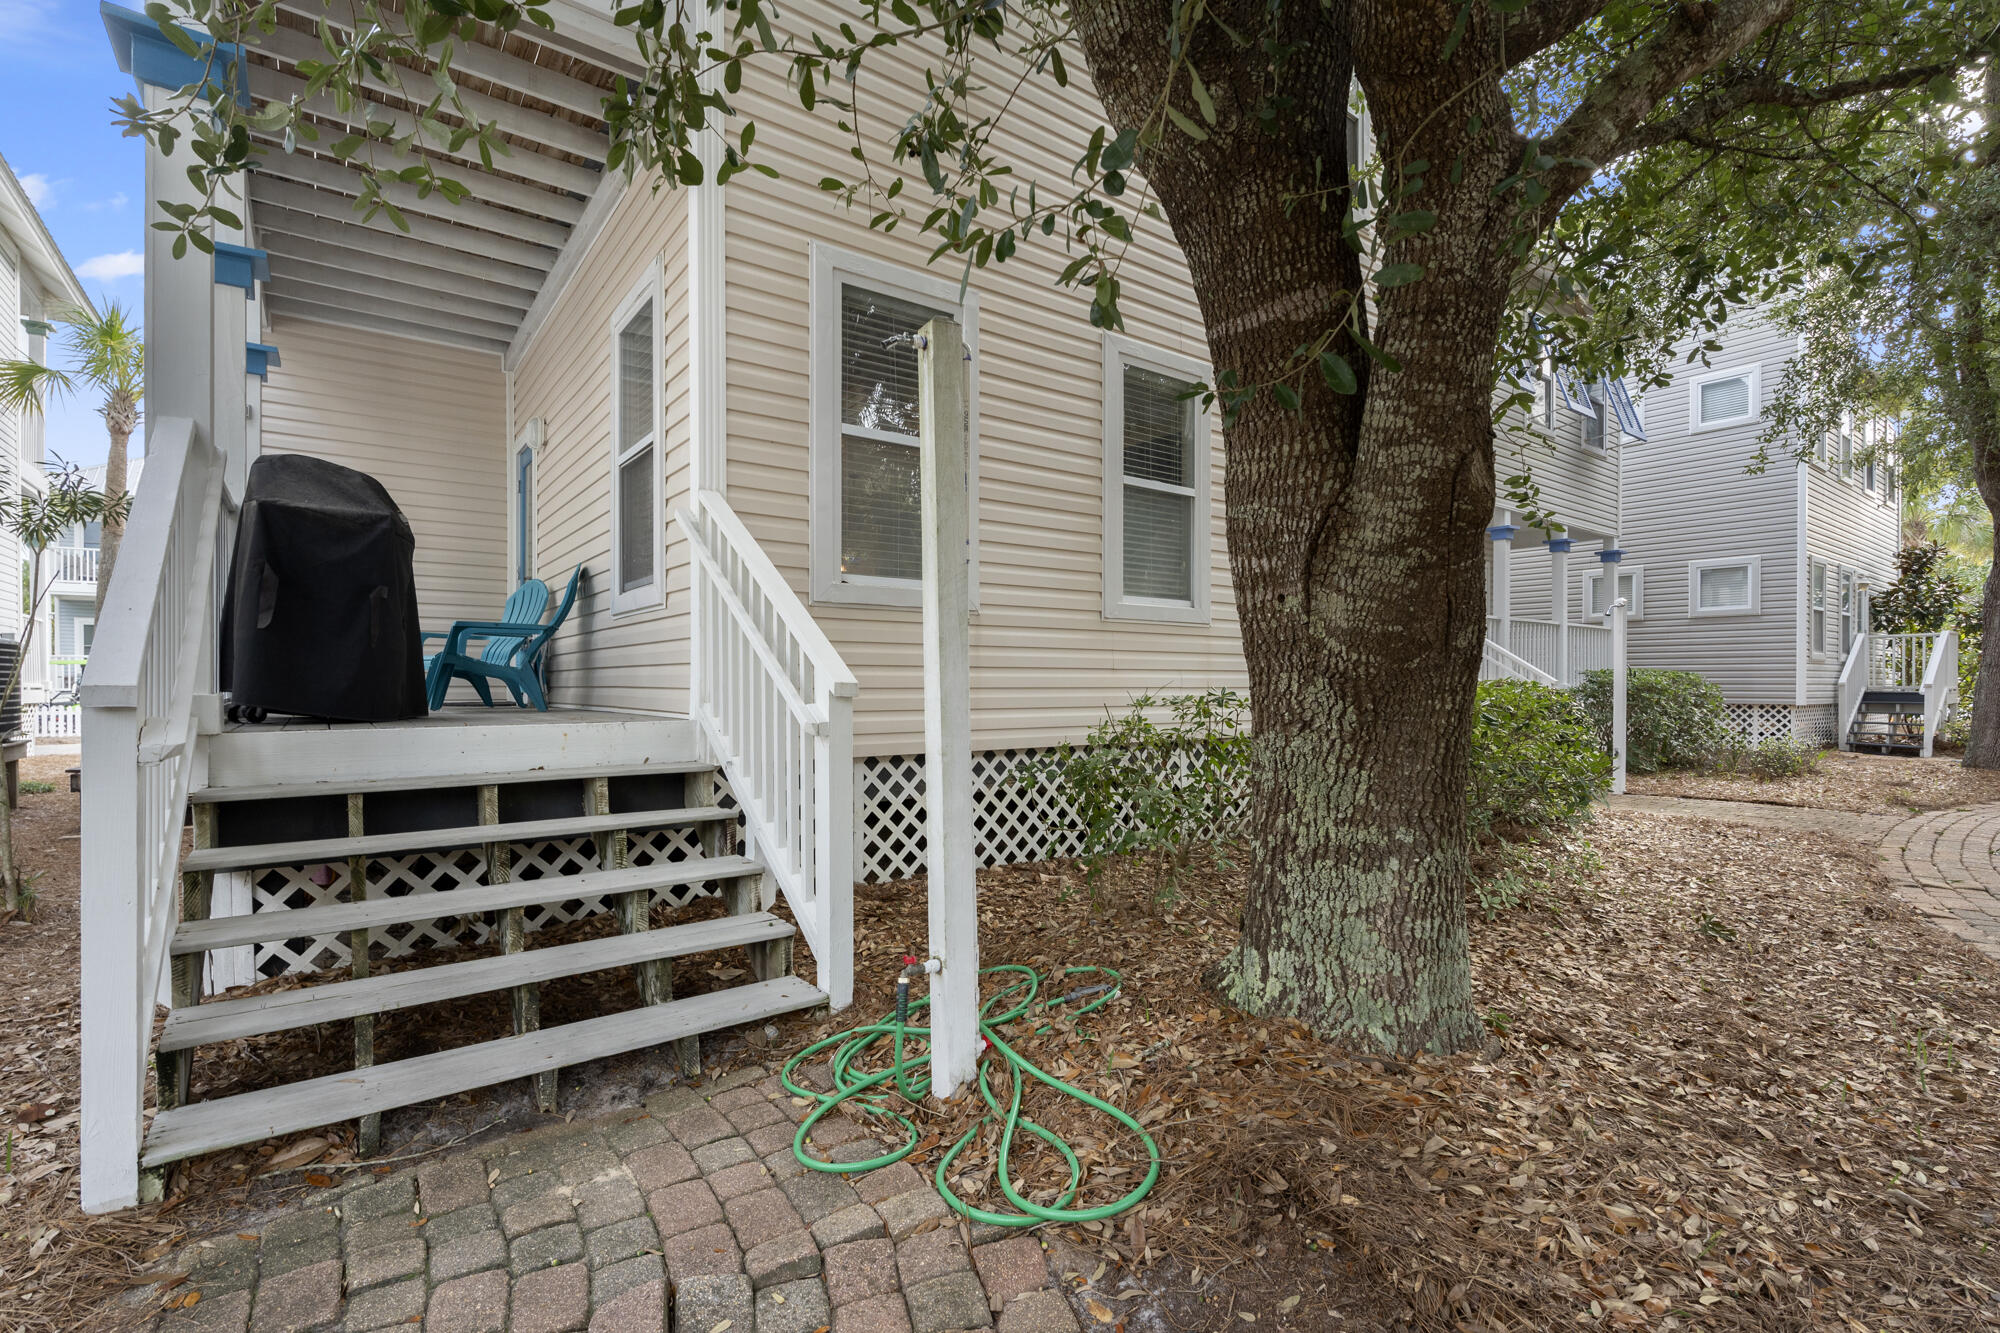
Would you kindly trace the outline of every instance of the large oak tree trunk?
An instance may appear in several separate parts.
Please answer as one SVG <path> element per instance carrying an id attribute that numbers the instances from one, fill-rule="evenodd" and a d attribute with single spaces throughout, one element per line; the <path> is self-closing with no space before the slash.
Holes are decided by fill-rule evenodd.
<path id="1" fill-rule="evenodd" d="M 1994 560 L 1983 586 L 1981 656 L 1975 686 L 1964 766 L 2000 769 L 2000 370 L 1989 337 L 1989 289 L 1996 257 L 1989 252 L 1977 256 L 1955 275 L 1960 287 L 1957 313 L 1951 327 L 1950 366 L 1942 367 L 1946 402 L 1969 444 L 1975 481 L 1994 528 Z M 1982 88 L 1989 129 L 2000 120 L 2000 56 L 1988 60 Z M 2000 171 L 2000 135 L 1995 135 L 1978 170 L 1989 173 Z"/>
<path id="2" fill-rule="evenodd" d="M 1975 768 L 2000 768 L 2000 524 L 1996 524 L 1992 564 L 1983 586 L 1981 618 L 1981 657 L 1971 702 L 1970 725 L 1963 765 Z M 1993 502 L 1988 500 L 1989 510 L 1993 510 Z"/>
<path id="3" fill-rule="evenodd" d="M 1347 333 L 1333 344 L 1360 371 L 1360 393 L 1335 394 L 1312 369 L 1289 382 L 1303 395 L 1297 412 L 1262 392 L 1225 428 L 1227 532 L 1255 723 L 1249 880 L 1241 944 L 1217 977 L 1228 998 L 1253 1013 L 1297 1017 L 1324 1035 L 1390 1051 L 1462 1048 L 1481 1034 L 1471 1001 L 1465 903 L 1469 861 L 1465 807 L 1471 715 L 1484 626 L 1483 537 L 1493 506 L 1492 365 L 1511 275 L 1494 189 L 1507 167 L 1492 148 L 1460 132 L 1473 113 L 1504 124 L 1497 88 L 1438 66 L 1444 31 L 1409 36 L 1421 59 L 1370 80 L 1380 154 L 1393 163 L 1419 133 L 1422 158 L 1462 164 L 1454 179 L 1440 165 L 1414 205 L 1438 214 L 1435 229 L 1397 242 L 1385 259 L 1425 266 L 1422 281 L 1382 293 L 1372 337 L 1403 369 L 1374 366 Z M 1328 11 L 1307 5 L 1282 12 L 1292 103 L 1274 123 L 1249 116 L 1268 75 L 1263 55 L 1234 48 L 1209 30 L 1193 51 L 1219 115 L 1205 142 L 1171 132 L 1139 162 L 1189 263 L 1217 373 L 1232 369 L 1245 385 L 1283 378 L 1298 349 L 1342 324 L 1361 279 L 1361 260 L 1341 232 L 1347 191 L 1313 197 L 1314 187 L 1347 179 L 1342 155 L 1352 66 L 1346 36 Z M 1129 33 L 1166 29 L 1165 0 L 1078 0 L 1080 38 L 1114 124 L 1139 124 L 1167 79 L 1165 51 L 1129 41 Z M 1238 31 L 1258 31 L 1265 10 L 1239 1 L 1216 11 Z M 1431 115 L 1447 77 L 1458 97 L 1457 130 Z"/>

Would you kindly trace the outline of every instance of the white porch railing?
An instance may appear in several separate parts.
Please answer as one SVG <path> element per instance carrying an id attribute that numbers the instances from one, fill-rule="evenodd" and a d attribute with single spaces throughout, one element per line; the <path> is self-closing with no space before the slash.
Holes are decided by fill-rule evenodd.
<path id="1" fill-rule="evenodd" d="M 44 701 L 25 704 L 26 730 L 35 739 L 62 739 L 75 738 L 81 735 L 81 705 L 75 702 Z"/>
<path id="2" fill-rule="evenodd" d="M 216 549 L 224 496 L 222 455 L 184 417 L 155 421 L 148 442 L 148 463 L 129 515 L 121 554 L 102 608 L 82 703 L 84 713 L 81 965 L 82 1019 L 82 1204 L 88 1212 L 102 1212 L 130 1205 L 137 1200 L 143 1093 L 153 1013 L 178 912 L 178 857 L 197 748 L 197 696 L 212 691 Z"/>
<path id="3" fill-rule="evenodd" d="M 1921 754 L 1927 758 L 1932 757 L 1936 732 L 1958 693 L 1958 637 L 1956 631 L 1947 629 L 1934 636 L 1921 682 L 1924 699 L 1924 729 Z"/>
<path id="4" fill-rule="evenodd" d="M 1922 685 L 1934 635 L 1925 633 L 1895 634 L 1872 633 L 1856 637 L 1868 643 L 1868 689 L 1918 689 Z"/>
<path id="5" fill-rule="evenodd" d="M 819 967 L 819 985 L 836 1011 L 851 1003 L 853 986 L 853 885 L 852 720 L 856 680 L 800 600 L 721 496 L 701 491 L 673 517 L 689 543 L 692 600 L 690 712 L 713 745 L 751 836 L 793 911 Z"/>
<path id="6" fill-rule="evenodd" d="M 48 689 L 51 696 L 76 691 L 80 685 L 86 660 L 82 658 L 52 658 L 50 662 Z"/>
<path id="7" fill-rule="evenodd" d="M 1586 671 L 1612 668 L 1612 630 L 1606 625 L 1577 622 L 1562 624 L 1549 620 L 1509 617 L 1506 649 L 1542 674 L 1561 684 L 1572 685 L 1579 683 Z M 1489 639 L 1495 623 L 1489 617 Z"/>
<path id="8" fill-rule="evenodd" d="M 1842 749 L 1849 748 L 1851 731 L 1867 690 L 1892 690 L 1922 693 L 1924 722 L 1921 755 L 1931 757 L 1937 729 L 1958 697 L 1958 637 L 1956 631 L 1948 630 L 1937 633 L 1880 634 L 1866 631 L 1855 636 L 1837 682 L 1838 742 Z"/>
<path id="9" fill-rule="evenodd" d="M 1557 684 L 1555 677 L 1542 671 L 1530 662 L 1510 651 L 1489 637 L 1484 644 L 1479 678 L 1483 680 L 1506 679 L 1528 680 L 1542 685 L 1553 686 Z"/>
<path id="10" fill-rule="evenodd" d="M 44 556 L 49 562 L 49 576 L 52 582 L 95 584 L 98 578 L 100 550 L 94 547 L 55 546 L 48 549 Z"/>

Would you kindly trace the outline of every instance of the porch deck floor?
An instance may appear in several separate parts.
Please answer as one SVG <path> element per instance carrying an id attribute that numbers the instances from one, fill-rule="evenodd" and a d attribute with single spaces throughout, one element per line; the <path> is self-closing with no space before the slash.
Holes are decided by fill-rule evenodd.
<path id="1" fill-rule="evenodd" d="M 452 704 L 425 717 L 378 722 L 354 721 L 333 721 L 322 718 L 274 714 L 261 723 L 226 722 L 224 733 L 310 732 L 442 728 L 473 726 L 564 726 L 631 723 L 637 721 L 681 720 L 675 715 L 633 713 L 554 706 L 547 712 L 511 707 L 488 708 L 479 704 Z"/>

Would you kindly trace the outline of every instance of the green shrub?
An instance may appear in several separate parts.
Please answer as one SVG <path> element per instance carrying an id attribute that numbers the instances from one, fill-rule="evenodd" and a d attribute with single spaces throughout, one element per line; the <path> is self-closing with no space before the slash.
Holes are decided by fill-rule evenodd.
<path id="1" fill-rule="evenodd" d="M 1671 768 L 1692 768 L 1706 765 L 1729 744 L 1726 709 L 1720 688 L 1694 672 L 1635 668 L 1628 672 L 1626 757 L 1628 772 L 1643 774 Z M 1575 692 L 1603 745 L 1609 749 L 1612 717 L 1612 671 L 1589 671 Z"/>
<path id="2" fill-rule="evenodd" d="M 1250 747 L 1247 697 L 1234 691 L 1218 689 L 1196 694 L 1136 697 L 1123 715 L 1109 715 L 1078 745 L 1061 747 L 1046 758 L 1017 769 L 1017 780 L 1027 787 L 1052 786 L 1072 817 L 1057 838 L 1073 833 L 1081 844 L 1075 853 L 1093 880 L 1112 857 L 1134 855 L 1150 875 L 1155 898 L 1171 899 L 1193 853 L 1201 846 L 1226 842 L 1236 837 L 1248 786 Z"/>
<path id="3" fill-rule="evenodd" d="M 1815 771 L 1821 753 L 1818 746 L 1794 739 L 1774 737 L 1751 744 L 1733 743 L 1717 753 L 1714 763 L 1718 770 L 1734 774 L 1745 774 L 1765 780 L 1799 776 Z"/>
<path id="4" fill-rule="evenodd" d="M 1569 692 L 1525 681 L 1495 680 L 1479 683 L 1472 737 L 1467 819 L 1476 835 L 1499 826 L 1537 828 L 1570 823 L 1587 813 L 1592 801 L 1608 784 L 1612 763 L 1584 710 Z"/>

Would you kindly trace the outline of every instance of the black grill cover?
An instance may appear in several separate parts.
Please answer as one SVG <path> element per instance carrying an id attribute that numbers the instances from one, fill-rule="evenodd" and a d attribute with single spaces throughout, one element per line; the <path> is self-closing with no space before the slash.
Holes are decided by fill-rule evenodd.
<path id="1" fill-rule="evenodd" d="M 313 457 L 271 454 L 257 459 L 249 472 L 223 611 L 220 675 L 234 705 L 348 721 L 387 721 L 427 715 L 410 526 L 384 487 L 367 474 Z"/>

